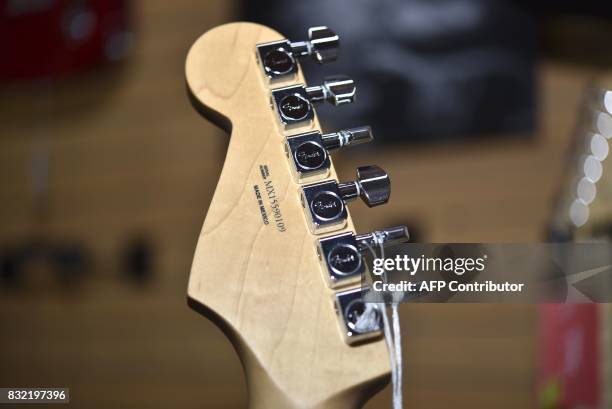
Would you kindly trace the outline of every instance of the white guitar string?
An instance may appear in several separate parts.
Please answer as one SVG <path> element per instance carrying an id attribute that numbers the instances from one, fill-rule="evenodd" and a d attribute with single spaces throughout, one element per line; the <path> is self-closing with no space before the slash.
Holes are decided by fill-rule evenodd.
<path id="1" fill-rule="evenodd" d="M 396 374 L 395 391 L 393 397 L 393 401 L 394 409 L 403 409 L 403 390 L 402 386 L 403 380 L 403 361 L 402 356 L 401 333 L 398 306 L 398 304 L 395 300 L 392 304 L 392 325 L 394 333 L 395 364 L 396 368 Z"/>
<path id="2" fill-rule="evenodd" d="M 387 347 L 389 352 L 392 380 L 393 409 L 403 409 L 403 392 L 402 383 L 403 375 L 402 362 L 401 331 L 398 307 L 398 300 L 394 299 L 391 304 L 392 316 L 392 324 L 390 324 L 386 306 L 384 303 L 367 303 L 365 311 L 358 320 L 357 325 L 361 322 L 362 317 L 369 322 L 373 320 L 375 305 L 381 313 L 383 320 L 383 331 Z M 381 259 L 385 259 L 384 242 L 384 236 L 380 234 L 374 234 L 374 241 L 378 246 Z M 387 282 L 387 272 L 385 269 L 382 276 L 384 282 Z M 376 252 L 367 244 L 368 247 L 373 256 L 376 257 Z"/>
<path id="3" fill-rule="evenodd" d="M 390 355 L 392 355 L 391 364 L 395 372 L 395 380 L 392 379 L 393 387 L 393 409 L 403 409 L 403 397 L 402 380 L 403 376 L 402 361 L 401 332 L 398 307 L 398 300 L 394 299 L 391 304 L 392 318 L 392 334 L 389 328 L 385 336 L 393 339 L 392 340 L 393 348 L 389 350 Z M 380 256 L 383 260 L 385 258 L 384 241 L 384 236 L 381 234 L 374 234 L 376 244 L 378 244 Z M 387 271 L 384 271 L 384 280 L 387 281 Z M 386 308 L 383 303 L 383 307 L 386 316 Z"/>

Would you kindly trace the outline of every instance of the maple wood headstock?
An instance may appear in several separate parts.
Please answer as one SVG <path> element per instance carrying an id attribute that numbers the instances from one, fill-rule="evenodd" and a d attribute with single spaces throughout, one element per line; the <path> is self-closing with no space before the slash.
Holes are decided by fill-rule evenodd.
<path id="1" fill-rule="evenodd" d="M 250 23 L 232 23 L 212 29 L 198 39 L 189 52 L 186 63 L 187 85 L 193 101 L 204 115 L 232 132 L 222 172 L 199 238 L 188 287 L 189 303 L 220 326 L 236 348 L 245 369 L 249 391 L 249 400 L 251 408 L 341 408 L 358 407 L 387 382 L 389 373 L 387 349 L 380 336 L 358 345 L 349 345 L 334 307 L 335 289 L 330 288 L 323 276 L 321 259 L 317 252 L 317 241 L 326 235 L 313 234 L 309 228 L 306 206 L 301 203 L 300 190 L 305 181 L 296 175 L 287 146 L 287 135 L 321 131 L 314 110 L 310 120 L 291 128 L 290 133 L 279 119 L 279 106 L 271 99 L 272 89 L 306 84 L 299 69 L 284 78 L 272 79 L 264 75 L 256 45 L 282 40 L 283 36 L 267 27 Z M 332 99 L 335 91 L 346 99 L 349 85 L 345 82 L 322 88 L 304 86 L 302 90 L 308 98 Z M 315 38 L 322 38 L 319 60 L 334 59 L 332 32 L 317 32 Z M 332 234 L 342 234 L 356 231 L 348 212 L 342 224 Z M 328 168 L 314 177 L 323 180 L 338 180 L 331 161 Z M 368 139 L 367 130 L 357 129 L 354 139 Z M 302 43 L 295 43 L 295 52 L 309 48 Z M 343 142 L 350 142 L 350 135 L 345 133 Z M 279 65 L 292 62 L 276 59 Z M 310 149 L 308 159 L 316 158 Z M 202 152 L 202 160 L 206 160 L 207 152 Z"/>

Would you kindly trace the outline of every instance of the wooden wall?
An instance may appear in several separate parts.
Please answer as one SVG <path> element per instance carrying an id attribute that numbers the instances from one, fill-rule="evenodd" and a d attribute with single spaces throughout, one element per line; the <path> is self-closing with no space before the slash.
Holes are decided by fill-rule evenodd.
<path id="1" fill-rule="evenodd" d="M 186 98 L 183 71 L 184 56 L 193 40 L 211 26 L 233 19 L 232 2 L 180 0 L 174 1 L 149 0 L 135 2 L 136 34 L 132 55 L 121 68 L 55 84 L 16 85 L 0 90 L 0 243 L 4 246 L 35 237 L 51 240 L 78 240 L 91 250 L 94 269 L 75 292 L 59 288 L 42 267 L 32 266 L 33 285 L 21 291 L 0 289 L 0 386 L 70 386 L 74 408 L 233 408 L 246 406 L 245 385 L 238 359 L 220 331 L 186 306 L 185 288 L 196 239 L 221 167 L 227 136 L 197 115 Z M 466 144 L 377 149 L 338 155 L 336 162 L 340 175 L 349 178 L 358 164 L 381 163 L 393 178 L 393 193 L 390 205 L 370 210 L 360 204 L 352 206 L 353 218 L 360 231 L 402 222 L 418 224 L 421 241 L 535 241 L 541 238 L 563 167 L 563 158 L 575 117 L 576 107 L 588 73 L 573 67 L 545 64 L 540 68 L 541 129 L 534 138 L 479 139 Z M 533 402 L 536 318 L 534 306 L 410 305 L 402 307 L 405 341 L 407 408 L 526 408 Z M 143 288 L 126 284 L 120 279 L 117 257 L 126 242 L 136 235 L 147 235 L 155 245 L 155 273 L 153 283 Z M 35 158 L 49 161 L 47 188 L 36 194 Z M 368 404 L 368 408 L 390 408 L 390 393 L 387 389 Z"/>

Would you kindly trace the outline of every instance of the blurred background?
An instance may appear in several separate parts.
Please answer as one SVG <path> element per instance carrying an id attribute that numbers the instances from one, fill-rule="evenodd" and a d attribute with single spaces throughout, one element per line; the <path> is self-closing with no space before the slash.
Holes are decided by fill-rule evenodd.
<path id="1" fill-rule="evenodd" d="M 339 175 L 352 175 L 356 166 L 368 163 L 381 164 L 393 178 L 393 200 L 383 208 L 351 207 L 353 219 L 360 232 L 400 223 L 408 225 L 415 242 L 527 242 L 580 239 L 608 239 L 612 224 L 612 186 L 605 165 L 612 128 L 612 96 L 601 90 L 612 89 L 612 7 L 595 1 L 413 0 L 356 1 L 194 0 L 0 0 L 0 386 L 54 386 L 71 388 L 71 406 L 82 408 L 245 408 L 247 391 L 238 358 L 220 330 L 186 306 L 186 285 L 196 241 L 222 166 L 229 137 L 197 114 L 187 100 L 183 67 L 187 50 L 201 33 L 224 22 L 246 19 L 268 24 L 294 40 L 304 39 L 308 25 L 329 25 L 343 40 L 340 61 L 321 68 L 303 64 L 310 83 L 327 74 L 344 73 L 357 79 L 359 99 L 351 108 L 318 110 L 328 130 L 371 123 L 377 140 L 368 146 L 335 155 Z M 612 408 L 610 313 L 604 306 L 547 308 L 527 305 L 453 305 L 402 305 L 407 408 Z M 390 408 L 389 389 L 369 401 L 367 408 Z"/>

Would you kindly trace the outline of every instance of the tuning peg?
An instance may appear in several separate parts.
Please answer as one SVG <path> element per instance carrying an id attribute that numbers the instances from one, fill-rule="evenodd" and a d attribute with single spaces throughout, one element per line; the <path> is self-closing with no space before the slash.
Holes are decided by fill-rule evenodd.
<path id="1" fill-rule="evenodd" d="M 360 196 L 365 203 L 370 207 L 386 204 L 390 196 L 390 179 L 387 173 L 380 167 L 373 165 L 371 166 L 365 166 L 357 168 L 357 180 L 352 182 L 338 184 L 338 188 L 344 200 L 348 201 Z"/>
<path id="2" fill-rule="evenodd" d="M 326 282 L 330 288 L 336 288 L 357 282 L 366 271 L 366 265 L 363 260 L 363 256 L 371 248 L 377 250 L 380 245 L 385 247 L 405 242 L 409 239 L 409 234 L 406 226 L 397 226 L 365 234 L 357 235 L 351 232 L 334 235 L 319 239 L 317 243 L 317 251 Z"/>
<path id="3" fill-rule="evenodd" d="M 353 80 L 346 76 L 337 76 L 333 77 L 329 77 L 324 80 L 323 84 L 319 86 L 307 87 L 306 92 L 311 102 L 315 102 L 326 101 L 335 106 L 351 103 L 355 100 L 356 87 Z"/>
<path id="4" fill-rule="evenodd" d="M 329 172 L 330 162 L 328 152 L 344 147 L 355 145 L 371 141 L 373 138 L 371 127 L 365 126 L 363 127 L 352 128 L 331 133 L 323 134 L 317 131 L 304 133 L 287 137 L 285 140 L 285 151 L 292 165 L 291 168 L 296 182 L 302 183 L 326 176 Z"/>
<path id="5" fill-rule="evenodd" d="M 296 85 L 287 87 L 272 89 L 272 107 L 276 110 L 281 127 L 286 130 L 296 127 L 306 126 L 311 124 L 314 117 L 314 112 L 312 104 L 326 101 L 334 106 L 343 105 L 354 101 L 356 92 L 356 87 L 353 80 L 344 76 L 326 78 L 322 84 L 318 86 L 306 87 L 303 85 Z"/>
<path id="6" fill-rule="evenodd" d="M 327 27 L 323 26 L 309 28 L 308 33 L 309 41 L 290 42 L 286 39 L 257 45 L 257 55 L 259 63 L 263 70 L 264 76 L 270 81 L 292 79 L 299 70 L 295 59 L 311 56 L 315 62 L 320 64 L 330 62 L 337 59 L 339 48 L 339 38 L 337 34 Z"/>
<path id="7" fill-rule="evenodd" d="M 335 150 L 347 146 L 356 145 L 373 141 L 373 136 L 371 127 L 367 126 L 362 126 L 339 131 L 334 133 L 323 134 L 322 138 L 324 146 L 328 151 Z"/>
<path id="8" fill-rule="evenodd" d="M 338 318 L 339 327 L 345 342 L 350 345 L 354 345 L 360 343 L 379 338 L 383 335 L 383 327 L 381 310 L 379 305 L 372 303 L 365 303 L 362 297 L 362 287 L 334 293 L 334 305 Z"/>
<path id="9" fill-rule="evenodd" d="M 311 46 L 311 54 L 316 62 L 320 64 L 334 61 L 338 58 L 340 44 L 338 35 L 326 26 L 315 27 L 309 28 L 308 33 Z"/>
<path id="10" fill-rule="evenodd" d="M 380 245 L 387 246 L 403 243 L 409 240 L 410 236 L 406 226 L 396 226 L 387 228 L 380 231 L 376 231 L 369 233 L 355 236 L 355 238 L 359 251 L 363 252 L 372 247 Z"/>
<path id="11" fill-rule="evenodd" d="M 339 52 L 339 38 L 337 34 L 326 26 L 310 27 L 308 33 L 309 41 L 297 42 L 290 43 L 291 50 L 294 56 L 299 57 L 311 56 L 313 60 L 320 64 L 334 61 L 337 59 Z"/>
<path id="12" fill-rule="evenodd" d="M 381 205 L 388 201 L 390 194 L 390 183 L 389 178 L 385 171 L 376 166 L 366 166 L 358 168 L 356 181 L 341 183 L 332 180 L 306 185 L 301 188 L 301 196 L 302 204 L 305 209 L 311 231 L 316 234 L 336 230 L 345 226 L 347 214 L 344 203 L 359 197 L 370 207 Z"/>

